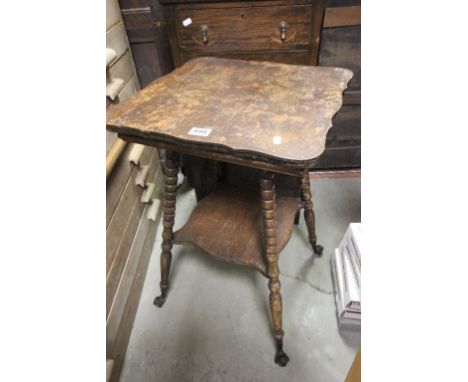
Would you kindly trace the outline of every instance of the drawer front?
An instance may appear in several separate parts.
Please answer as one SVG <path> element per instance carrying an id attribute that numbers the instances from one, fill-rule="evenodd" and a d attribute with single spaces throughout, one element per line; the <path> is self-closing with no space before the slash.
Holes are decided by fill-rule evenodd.
<path id="1" fill-rule="evenodd" d="M 310 62 L 310 52 L 306 50 L 304 51 L 272 52 L 230 52 L 208 53 L 197 51 L 189 51 L 183 52 L 183 58 L 184 62 L 199 56 L 211 56 L 223 58 L 237 59 L 259 61 L 265 61 L 289 64 L 304 65 L 308 65 Z"/>
<path id="2" fill-rule="evenodd" d="M 250 7 L 240 8 L 208 9 L 198 9 L 178 10 L 176 18 L 178 35 L 181 49 L 185 50 L 210 52 L 229 51 L 272 50 L 284 50 L 304 48 L 310 45 L 312 24 L 313 5 L 294 5 L 292 6 Z"/>

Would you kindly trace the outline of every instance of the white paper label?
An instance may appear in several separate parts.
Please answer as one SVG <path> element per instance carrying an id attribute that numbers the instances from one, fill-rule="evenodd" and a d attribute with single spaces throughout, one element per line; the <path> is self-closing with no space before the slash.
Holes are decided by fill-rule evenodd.
<path id="1" fill-rule="evenodd" d="M 205 137 L 209 136 L 212 130 L 211 128 L 204 128 L 196 127 L 192 127 L 190 131 L 189 130 L 188 135 L 202 136 Z"/>
<path id="2" fill-rule="evenodd" d="M 184 27 L 186 27 L 190 25 L 191 23 L 192 25 L 192 19 L 190 18 L 186 18 L 182 23 Z"/>

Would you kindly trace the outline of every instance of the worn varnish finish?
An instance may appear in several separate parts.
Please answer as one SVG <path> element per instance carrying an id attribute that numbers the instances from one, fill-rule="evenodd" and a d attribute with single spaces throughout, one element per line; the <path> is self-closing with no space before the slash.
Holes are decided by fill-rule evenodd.
<path id="1" fill-rule="evenodd" d="M 187 51 L 191 50 L 207 52 L 214 52 L 251 50 L 268 50 L 307 49 L 310 33 L 310 20 L 312 16 L 313 6 L 308 5 L 304 6 L 251 7 L 216 9 L 182 10 L 177 12 L 177 22 L 181 48 Z M 282 21 L 287 23 L 284 40 L 281 39 L 281 31 L 279 26 Z M 182 21 L 190 17 L 193 21 L 189 27 L 184 27 Z M 203 33 L 202 26 L 208 26 L 206 34 L 207 42 L 203 43 Z"/>
<path id="2" fill-rule="evenodd" d="M 216 257 L 230 262 L 255 267 L 269 278 L 270 305 L 277 350 L 274 362 L 284 367 L 289 359 L 283 350 L 282 305 L 278 254 L 290 237 L 296 214 L 303 207 L 310 240 L 315 253 L 320 254 L 322 250 L 316 241 L 315 221 L 307 172 L 323 151 L 326 134 L 331 124 L 331 119 L 341 105 L 343 92 L 352 75 L 349 70 L 336 68 L 320 68 L 208 58 L 199 58 L 188 63 L 168 76 L 156 81 L 127 102 L 114 108 L 108 119 L 108 129 L 117 132 L 122 139 L 166 149 L 164 215 L 164 226 L 161 259 L 161 294 L 153 302 L 161 308 L 167 297 L 173 243 L 186 243 L 195 245 Z M 208 180 L 207 195 L 200 201 L 186 224 L 174 234 L 173 229 L 174 223 L 179 153 L 206 158 L 206 165 L 212 175 Z M 222 171 L 219 160 L 258 169 L 259 184 L 252 188 L 246 187 L 239 189 L 226 182 L 229 176 L 219 176 Z M 275 173 L 293 175 L 299 181 L 301 198 L 294 196 L 276 196 Z M 208 135 L 202 137 L 187 134 L 194 127 L 212 129 Z"/>
<path id="3" fill-rule="evenodd" d="M 270 306 L 273 323 L 274 335 L 277 346 L 277 353 L 275 356 L 275 362 L 284 368 L 290 359 L 283 350 L 283 339 L 284 333 L 282 327 L 282 298 L 280 292 L 281 284 L 279 280 L 278 253 L 278 244 L 277 225 L 278 221 L 276 197 L 274 179 L 274 174 L 267 172 L 262 172 L 260 179 L 261 193 L 262 200 L 261 201 L 263 220 L 263 232 L 264 250 L 267 262 L 267 269 L 269 281 L 268 285 L 270 292 Z"/>
<path id="4" fill-rule="evenodd" d="M 161 0 L 168 30 L 174 63 L 177 68 L 191 58 L 215 54 L 225 57 L 233 57 L 247 59 L 261 59 L 298 64 L 309 65 L 316 64 L 320 37 L 320 29 L 325 8 L 325 0 L 317 0 L 230 1 L 220 0 L 214 1 L 182 0 Z M 189 18 L 193 21 L 184 27 L 183 21 Z"/>
<path id="5" fill-rule="evenodd" d="M 331 119 L 342 105 L 342 93 L 353 74 L 347 69 L 302 66 L 263 62 L 252 62 L 204 57 L 192 60 L 170 74 L 155 81 L 140 92 L 139 96 L 113 108 L 108 119 L 108 129 L 116 133 L 148 139 L 169 138 L 176 142 L 199 142 L 202 149 L 219 148 L 242 152 L 252 152 L 268 157 L 307 166 L 324 151 L 326 135 L 331 125 Z M 188 134 L 193 127 L 212 129 L 208 137 L 200 137 Z"/>
<path id="6" fill-rule="evenodd" d="M 169 151 L 166 153 L 165 168 L 165 189 L 164 198 L 163 221 L 163 235 L 162 250 L 160 259 L 161 271 L 161 281 L 160 283 L 161 295 L 155 298 L 154 303 L 157 307 L 162 307 L 166 299 L 167 293 L 169 286 L 169 275 L 172 258 L 173 235 L 174 237 L 173 229 L 175 218 L 176 200 L 177 182 L 177 178 L 179 167 L 179 155 L 175 152 Z"/>
<path id="7" fill-rule="evenodd" d="M 292 0 L 276 1 L 259 1 L 162 0 L 162 6 L 158 1 L 140 0 L 119 0 L 141 86 L 145 87 L 152 80 L 173 69 L 169 37 L 173 55 L 177 58 L 176 67 L 195 57 L 206 56 L 307 65 L 336 66 L 351 69 L 355 74 L 344 96 L 344 105 L 351 105 L 338 113 L 334 122 L 333 137 L 327 137 L 325 152 L 311 169 L 347 169 L 360 167 L 360 28 L 360 0 L 329 0 L 325 2 Z M 304 29 L 304 23 L 297 24 L 297 18 L 303 16 L 294 12 L 295 8 L 313 7 L 312 17 L 308 19 L 309 41 L 307 45 L 297 44 L 299 35 L 292 30 L 297 26 Z M 202 47 L 192 39 L 197 49 L 182 44 L 180 36 L 188 33 L 196 40 L 200 41 L 202 20 L 198 17 L 202 17 L 208 28 L 208 43 Z M 280 32 L 278 25 L 282 21 L 287 22 L 286 41 L 279 45 L 276 40 Z M 182 15 L 188 12 L 193 22 L 187 28 L 182 26 Z M 184 172 L 194 174 L 197 168 L 192 169 L 190 160 L 183 160 Z M 278 20 L 275 15 L 287 15 L 292 18 Z M 188 175 L 198 194 L 201 189 Z M 221 38 L 216 30 L 217 26 L 224 28 Z M 229 20 L 220 26 L 219 21 L 231 16 Z M 258 36 L 266 36 L 259 42 Z M 164 18 L 162 8 L 167 14 Z"/>
<path id="8" fill-rule="evenodd" d="M 254 267 L 267 276 L 267 263 L 263 255 L 263 244 L 261 235 L 262 227 L 261 195 L 257 189 L 243 189 L 233 186 L 220 186 L 198 203 L 186 224 L 175 233 L 175 244 L 192 244 L 212 255 L 231 263 Z M 292 197 L 283 197 L 277 199 L 277 213 L 279 223 L 277 229 L 278 252 L 286 245 L 292 233 L 294 216 L 300 207 L 300 199 Z"/>
<path id="9" fill-rule="evenodd" d="M 310 191 L 310 184 L 309 175 L 307 171 L 300 179 L 301 197 L 303 202 L 304 210 L 304 218 L 308 229 L 309 241 L 313 248 L 315 254 L 321 255 L 323 251 L 323 247 L 317 244 L 317 239 L 315 231 L 315 215 L 313 211 L 312 195 Z"/>

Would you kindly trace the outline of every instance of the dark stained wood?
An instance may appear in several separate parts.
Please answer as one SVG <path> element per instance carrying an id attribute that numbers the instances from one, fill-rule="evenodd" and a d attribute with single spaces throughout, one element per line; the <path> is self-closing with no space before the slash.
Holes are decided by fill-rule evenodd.
<path id="1" fill-rule="evenodd" d="M 303 172 L 303 168 L 312 166 L 318 159 L 304 163 L 297 164 L 293 163 L 285 166 L 284 161 L 266 158 L 253 154 L 223 150 L 220 148 L 215 148 L 217 151 L 197 149 L 197 144 L 181 142 L 175 143 L 168 142 L 163 137 L 156 140 L 148 140 L 141 137 L 122 134 L 118 134 L 124 141 L 139 143 L 159 148 L 178 152 L 183 154 L 194 155 L 208 159 L 247 166 L 251 168 L 260 169 L 295 176 L 300 176 Z M 248 171 L 249 169 L 244 170 Z"/>
<path id="2" fill-rule="evenodd" d="M 120 0 L 120 5 L 132 53 L 141 87 L 143 87 L 156 78 L 169 72 L 173 69 L 172 59 L 166 27 L 163 17 L 161 7 L 157 1 L 141 0 Z"/>
<path id="3" fill-rule="evenodd" d="M 148 6 L 148 0 L 119 0 L 119 4 L 121 9 L 134 9 L 143 8 Z"/>
<path id="4" fill-rule="evenodd" d="M 231 164 L 222 163 L 220 180 L 226 183 L 234 186 L 236 185 L 240 185 L 248 187 L 257 187 L 261 174 L 261 170 L 253 168 L 248 168 L 244 166 Z M 297 177 L 279 173 L 275 173 L 275 183 L 276 195 L 280 196 L 299 197 L 301 196 L 299 187 L 297 187 Z"/>
<path id="5" fill-rule="evenodd" d="M 286 54 L 280 51 L 256 52 L 224 52 L 218 53 L 216 52 L 204 53 L 203 56 L 209 56 L 222 58 L 247 60 L 258 61 L 267 61 L 288 64 L 296 64 L 305 65 L 309 64 L 310 56 L 309 51 L 305 50 L 290 51 Z M 188 61 L 188 60 L 199 56 L 200 55 L 196 52 L 183 51 L 182 56 L 184 61 Z"/>
<path id="6" fill-rule="evenodd" d="M 216 9 L 198 9 L 182 10 L 177 12 L 178 33 L 180 40 L 180 47 L 185 50 L 200 50 L 204 52 L 266 50 L 282 50 L 306 48 L 310 41 L 310 20 L 312 16 L 312 5 L 302 6 L 252 7 Z M 281 40 L 279 25 L 283 20 L 287 25 L 284 42 Z M 202 42 L 201 26 L 208 26 L 207 36 L 208 40 L 206 44 Z M 183 26 L 182 21 L 190 17 L 194 21 L 187 27 Z"/>
<path id="7" fill-rule="evenodd" d="M 333 119 L 333 128 L 328 131 L 326 147 L 329 148 L 334 148 L 354 146 L 360 146 L 361 142 L 361 127 L 360 125 L 361 109 L 360 105 L 346 105 L 341 108 L 339 113 L 337 113 Z"/>
<path id="8" fill-rule="evenodd" d="M 325 169 L 347 169 L 360 168 L 361 164 L 361 146 L 347 146 L 345 147 L 331 148 L 327 148 L 320 158 L 317 161 L 313 168 L 318 170 Z"/>
<path id="9" fill-rule="evenodd" d="M 343 97 L 343 106 L 333 119 L 333 127 L 327 135 L 326 149 L 311 170 L 359 168 L 361 164 L 360 157 L 361 134 L 360 130 L 361 120 L 360 105 L 361 101 L 360 66 L 360 44 L 361 37 L 360 26 L 347 26 L 323 29 L 320 49 L 319 64 L 325 66 L 334 66 L 350 68 L 354 74 Z"/>
<path id="10" fill-rule="evenodd" d="M 167 74 L 174 69 L 174 65 L 172 55 L 169 39 L 169 35 L 168 26 L 164 16 L 161 4 L 157 1 L 149 1 L 149 5 L 150 5 L 154 22 L 155 40 L 155 44 L 157 48 L 158 54 L 161 70 L 161 75 Z"/>
<path id="11" fill-rule="evenodd" d="M 144 7 L 142 8 L 138 8 L 122 9 L 122 15 L 127 31 L 127 35 L 131 31 L 141 29 L 150 29 L 154 26 L 153 23 L 153 18 L 151 13 L 151 9 L 148 7 Z"/>
<path id="12" fill-rule="evenodd" d="M 320 49 L 319 66 L 327 66 L 344 67 L 352 70 L 354 75 L 349 85 L 350 90 L 360 89 L 360 76 L 361 54 L 361 26 L 352 26 L 348 27 L 323 29 L 322 33 L 322 37 Z"/>
<path id="13" fill-rule="evenodd" d="M 327 0 L 327 7 L 339 7 L 356 6 L 360 6 L 361 4 L 361 0 Z"/>
<path id="14" fill-rule="evenodd" d="M 351 178 L 356 178 L 354 177 L 360 178 L 361 176 L 361 170 L 359 169 L 347 169 L 343 170 L 330 170 L 318 171 L 310 172 L 308 177 L 312 180 L 313 179 L 328 179 Z"/>
<path id="15" fill-rule="evenodd" d="M 266 7 L 287 5 L 291 5 L 292 1 L 290 0 L 256 0 L 252 1 L 246 0 L 235 1 L 227 0 L 159 0 L 160 3 L 164 5 L 176 5 L 178 9 L 183 8 L 191 8 L 198 7 L 202 6 L 208 8 L 218 8 L 239 7 L 244 6 L 248 3 L 254 2 L 253 6 L 261 6 Z M 294 0 L 294 4 L 304 5 L 312 2 L 309 0 Z"/>
<path id="16" fill-rule="evenodd" d="M 315 215 L 313 210 L 312 195 L 310 191 L 310 182 L 309 177 L 307 171 L 300 179 L 301 194 L 301 198 L 303 202 L 304 210 L 304 217 L 308 231 L 308 238 L 313 248 L 315 254 L 320 256 L 323 250 L 323 246 L 317 245 L 317 238 L 315 228 Z"/>
<path id="17" fill-rule="evenodd" d="M 174 240 L 176 244 L 192 244 L 212 255 L 228 262 L 257 268 L 262 274 L 267 275 L 267 266 L 264 254 L 264 246 L 262 240 L 262 214 L 260 193 L 257 188 L 253 189 L 240 189 L 236 187 L 220 186 L 197 204 L 186 224 L 176 232 Z M 292 233 L 294 216 L 300 207 L 300 199 L 292 197 L 277 198 L 277 250 L 280 251 L 287 243 Z"/>
<path id="18" fill-rule="evenodd" d="M 274 174 L 267 172 L 262 172 L 260 178 L 263 241 L 265 257 L 267 262 L 267 273 L 269 280 L 268 286 L 270 291 L 270 296 L 269 301 L 273 324 L 274 337 L 277 342 L 278 347 L 275 362 L 284 367 L 288 363 L 289 359 L 282 349 L 282 342 L 284 334 L 282 327 L 282 298 L 280 292 L 281 284 L 279 278 L 278 255 L 283 246 L 281 246 L 280 228 L 279 227 L 281 219 L 279 215 L 279 207 L 277 203 L 274 180 Z M 295 209 L 293 217 L 294 220 L 297 212 Z M 288 227 L 292 227 L 291 223 Z"/>
<path id="19" fill-rule="evenodd" d="M 158 53 L 156 45 L 152 41 L 147 43 L 134 43 L 131 45 L 132 49 L 132 53 L 135 64 L 136 69 L 141 88 L 143 88 L 161 75 L 162 71 L 158 58 Z"/>
<path id="20" fill-rule="evenodd" d="M 277 62 L 287 62 L 295 64 L 316 64 L 320 37 L 320 29 L 325 8 L 325 0 L 260 1 L 251 1 L 235 2 L 219 0 L 215 2 L 209 1 L 183 0 L 177 1 L 161 0 L 169 34 L 174 62 L 177 67 L 193 57 L 211 55 L 217 53 L 224 57 L 234 57 L 242 59 L 264 59 Z M 280 27 L 280 22 L 286 22 L 286 28 L 282 39 Z M 183 27 L 182 22 L 188 18 L 192 19 L 192 24 Z M 203 37 L 202 26 L 207 27 L 207 42 Z M 289 52 L 300 52 L 292 56 L 288 58 Z M 267 55 L 272 52 L 276 54 Z"/>
<path id="21" fill-rule="evenodd" d="M 204 57 L 192 60 L 168 75 L 154 82 L 126 102 L 115 106 L 108 114 L 107 126 L 110 131 L 149 139 L 162 137 L 177 142 L 196 142 L 202 147 L 215 150 L 219 148 L 242 152 L 252 152 L 268 158 L 305 165 L 316 159 L 324 150 L 326 133 L 331 126 L 331 119 L 342 105 L 342 93 L 353 74 L 347 69 L 313 67 L 263 62 L 252 62 Z M 189 134 L 194 127 L 211 129 L 207 137 Z"/>
<path id="22" fill-rule="evenodd" d="M 166 149 L 163 244 L 161 258 L 161 294 L 153 302 L 160 308 L 167 298 L 172 244 L 193 244 L 219 259 L 256 268 L 269 278 L 270 303 L 276 347 L 275 363 L 285 367 L 289 359 L 283 349 L 282 308 L 279 277 L 278 254 L 289 240 L 297 213 L 301 207 L 305 208 L 310 237 L 315 253 L 319 252 L 315 241 L 314 222 L 307 172 L 323 151 L 327 132 L 333 116 L 342 104 L 342 93 L 353 74 L 347 69 L 325 68 L 204 57 L 192 60 L 165 77 L 152 83 L 128 101 L 113 108 L 108 115 L 107 128 L 118 133 L 122 139 Z M 212 160 L 205 163 L 210 176 L 206 187 L 215 189 L 200 200 L 186 224 L 173 235 L 177 184 L 178 153 L 193 155 Z M 264 170 L 260 174 L 260 187 L 237 187 L 228 185 L 229 173 L 215 161 L 230 162 Z M 301 177 L 302 198 L 277 196 L 273 171 Z M 189 134 L 194 128 L 207 134 Z"/>
<path id="23" fill-rule="evenodd" d="M 361 25 L 361 6 L 348 6 L 346 7 L 335 7 L 327 8 L 325 14 L 323 24 L 323 28 L 338 27 L 344 26 Z"/>
<path id="24" fill-rule="evenodd" d="M 360 89 L 349 89 L 344 92 L 343 97 L 343 105 L 361 105 L 361 93 Z"/>
<path id="25" fill-rule="evenodd" d="M 352 5 L 359 5 L 355 0 L 313 1 L 302 0 L 278 1 L 238 1 L 168 0 L 161 0 L 163 7 L 174 63 L 176 68 L 191 59 L 201 56 L 209 56 L 247 60 L 264 61 L 304 65 L 316 65 L 319 58 L 319 45 L 321 45 L 321 26 L 326 5 L 341 8 L 328 11 L 330 15 L 343 14 L 342 7 Z M 285 20 L 290 28 L 286 30 L 286 42 L 279 43 L 278 39 L 280 18 L 292 16 L 292 20 Z M 345 52 L 330 52 L 346 62 L 335 65 L 327 65 L 349 68 Z M 208 43 L 199 45 L 202 38 L 201 25 L 208 26 Z M 195 172 L 190 161 L 186 160 L 184 164 L 185 171 L 191 175 Z M 185 28 L 181 22 L 190 15 L 193 24 Z M 347 163 L 333 163 L 333 158 L 327 158 L 327 163 L 332 163 L 333 167 L 342 166 L 346 167 Z M 292 29 L 297 27 L 301 30 L 290 40 Z M 345 101 L 356 102 L 356 97 L 347 97 Z M 348 23 L 346 19 L 340 18 L 344 24 Z M 304 17 L 311 11 L 311 17 Z M 196 187 L 197 193 L 204 193 Z M 308 35 L 302 34 L 307 29 Z M 190 182 L 194 183 L 189 174 Z M 330 40 L 327 34 L 326 39 Z"/>
<path id="26" fill-rule="evenodd" d="M 165 174 L 164 178 L 165 184 L 163 215 L 163 240 L 161 248 L 162 248 L 160 259 L 161 273 L 161 279 L 160 283 L 161 295 L 155 298 L 154 303 L 157 307 L 162 307 L 165 301 L 169 287 L 169 277 L 172 255 L 173 238 L 174 236 L 173 229 L 175 218 L 177 183 L 177 179 L 179 168 L 179 155 L 171 151 L 166 152 L 165 169 Z"/>
<path id="27" fill-rule="evenodd" d="M 352 26 L 359 22 L 360 0 L 329 0 L 325 3 L 318 4 L 307 0 L 298 0 L 242 2 L 215 0 L 161 0 L 162 6 L 156 1 L 142 0 L 120 0 L 123 15 L 140 83 L 142 87 L 161 75 L 169 72 L 173 67 L 169 40 L 176 66 L 201 55 L 248 60 L 265 61 L 305 65 L 315 64 L 319 58 L 321 66 L 337 66 L 351 69 L 355 74 L 344 96 L 344 105 L 360 105 L 360 26 Z M 218 12 L 226 17 L 240 9 L 265 10 L 274 14 L 282 8 L 293 9 L 297 7 L 317 7 L 310 22 L 310 41 L 306 48 L 295 49 L 288 43 L 282 45 L 282 49 L 273 50 L 270 42 L 255 45 L 250 39 L 240 38 L 243 33 L 251 33 L 246 29 L 239 29 L 240 33 L 236 35 L 239 39 L 220 51 L 217 44 L 191 49 L 181 47 L 178 29 L 195 31 L 195 23 L 198 19 L 198 15 L 215 14 L 208 22 L 220 25 Z M 326 150 L 319 165 L 327 164 L 334 168 L 342 168 L 360 166 L 360 161 L 340 162 L 352 157 L 356 159 L 360 155 L 335 155 L 336 150 Z M 192 12 L 197 16 L 192 26 L 187 29 L 181 27 L 179 16 L 185 12 Z M 360 145 L 340 139 L 341 144 L 340 149 L 352 150 Z M 229 26 L 236 22 L 240 22 L 237 18 L 221 25 L 222 28 L 227 28 L 234 34 L 238 31 Z M 267 29 L 271 27 L 266 16 L 260 20 Z M 324 11 L 323 24 L 325 28 L 320 35 L 320 25 Z M 255 33 L 265 33 L 252 26 L 255 40 Z M 186 161 L 184 167 L 189 172 L 190 161 Z M 244 26 L 249 23 L 244 12 Z M 350 128 L 354 130 L 354 119 L 348 123 L 353 124 Z M 311 45 L 317 52 L 312 55 Z M 327 138 L 327 148 L 332 146 Z M 279 29 L 275 29 L 274 34 L 279 33 Z M 236 48 L 236 44 L 244 46 Z M 161 9 L 164 8 L 165 18 Z"/>
<path id="28" fill-rule="evenodd" d="M 201 200 L 205 196 L 214 189 L 217 183 L 219 171 L 222 163 L 214 160 L 207 160 L 197 156 L 185 156 L 184 160 L 189 160 L 192 165 L 186 168 L 186 175 L 191 182 L 190 186 L 195 188 L 197 200 Z"/>

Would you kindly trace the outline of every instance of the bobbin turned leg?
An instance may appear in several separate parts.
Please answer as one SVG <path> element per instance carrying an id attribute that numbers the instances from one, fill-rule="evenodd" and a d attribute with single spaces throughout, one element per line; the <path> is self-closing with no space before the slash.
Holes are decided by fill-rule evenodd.
<path id="1" fill-rule="evenodd" d="M 179 164 L 179 155 L 174 152 L 166 151 L 165 172 L 165 188 L 163 214 L 163 235 L 162 250 L 160 258 L 161 270 L 161 279 L 160 283 L 161 295 L 154 299 L 154 304 L 158 307 L 162 307 L 166 300 L 169 286 L 169 275 L 172 257 L 171 251 L 173 244 L 173 230 L 175 215 L 175 210 L 177 183 Z"/>
<path id="2" fill-rule="evenodd" d="M 263 220 L 263 232 L 266 256 L 267 264 L 267 274 L 269 279 L 270 301 L 270 307 L 272 315 L 273 326 L 277 349 L 275 357 L 275 362 L 282 367 L 287 365 L 289 358 L 283 350 L 283 337 L 284 333 L 282 329 L 282 301 L 280 292 L 280 288 L 277 247 L 276 230 L 276 200 L 274 180 L 274 174 L 263 171 L 260 180 L 261 192 L 261 200 Z"/>
<path id="3" fill-rule="evenodd" d="M 315 231 L 315 217 L 313 209 L 312 196 L 310 190 L 310 184 L 308 175 L 308 171 L 300 178 L 301 196 L 304 207 L 304 216 L 306 224 L 308 230 L 309 240 L 313 248 L 314 253 L 319 256 L 322 255 L 323 249 L 322 245 L 317 245 L 317 239 Z"/>

